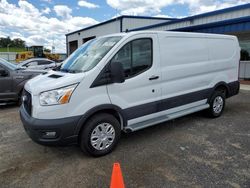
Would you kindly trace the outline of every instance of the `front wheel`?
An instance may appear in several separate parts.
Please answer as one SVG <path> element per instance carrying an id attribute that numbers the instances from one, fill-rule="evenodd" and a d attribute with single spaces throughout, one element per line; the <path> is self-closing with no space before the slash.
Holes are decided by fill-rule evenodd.
<path id="1" fill-rule="evenodd" d="M 22 101 L 23 89 L 19 92 L 18 97 L 18 99 L 16 103 L 19 107 L 20 106 L 22 105 Z"/>
<path id="2" fill-rule="evenodd" d="M 80 142 L 80 146 L 83 151 L 88 153 L 93 156 L 97 156 L 96 157 L 105 155 L 113 151 L 119 140 L 121 132 L 120 124 L 116 118 L 110 114 L 102 113 L 95 115 L 88 120 L 83 129 L 81 133 Z"/>
<path id="3" fill-rule="evenodd" d="M 210 106 L 210 107 L 207 111 L 208 115 L 213 118 L 219 117 L 223 113 L 225 105 L 225 92 L 221 91 L 215 91 L 211 98 L 209 102 Z"/>

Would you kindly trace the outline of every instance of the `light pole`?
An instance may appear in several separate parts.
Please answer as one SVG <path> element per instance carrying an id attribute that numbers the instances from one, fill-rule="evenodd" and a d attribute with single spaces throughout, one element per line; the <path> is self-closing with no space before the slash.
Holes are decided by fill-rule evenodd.
<path id="1" fill-rule="evenodd" d="M 9 46 L 12 44 L 8 44 L 7 47 L 7 52 L 9 52 Z"/>

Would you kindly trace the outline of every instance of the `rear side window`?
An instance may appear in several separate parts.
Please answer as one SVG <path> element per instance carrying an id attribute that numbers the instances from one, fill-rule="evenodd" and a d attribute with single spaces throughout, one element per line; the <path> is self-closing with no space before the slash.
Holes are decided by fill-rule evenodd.
<path id="1" fill-rule="evenodd" d="M 40 60 L 42 61 L 38 61 L 38 65 L 47 65 L 53 63 L 49 61 Z"/>
<path id="2" fill-rule="evenodd" d="M 146 38 L 142 39 L 137 39 L 128 43 L 121 48 L 111 61 L 114 62 L 120 62 L 123 66 L 126 78 L 132 77 L 138 74 L 143 72 L 151 67 L 152 63 L 152 39 Z"/>
<path id="3" fill-rule="evenodd" d="M 38 64 L 38 62 L 37 61 L 33 61 L 28 63 L 24 66 L 37 66 Z"/>

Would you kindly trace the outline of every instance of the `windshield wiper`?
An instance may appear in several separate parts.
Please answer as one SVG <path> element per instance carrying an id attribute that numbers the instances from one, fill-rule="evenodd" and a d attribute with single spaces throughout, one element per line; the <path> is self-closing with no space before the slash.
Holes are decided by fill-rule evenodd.
<path id="1" fill-rule="evenodd" d="M 69 72 L 69 70 L 67 69 L 59 69 L 59 71 L 64 72 Z"/>
<path id="2" fill-rule="evenodd" d="M 58 70 L 62 72 L 73 73 L 79 73 L 83 71 L 79 70 L 76 70 L 64 69 L 60 69 Z"/>
<path id="3" fill-rule="evenodd" d="M 67 72 L 72 73 L 79 73 L 83 71 L 78 70 L 70 70 Z"/>

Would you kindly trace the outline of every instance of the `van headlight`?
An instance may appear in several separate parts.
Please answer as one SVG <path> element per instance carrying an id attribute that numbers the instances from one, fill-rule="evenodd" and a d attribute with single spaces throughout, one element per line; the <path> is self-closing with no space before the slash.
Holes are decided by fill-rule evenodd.
<path id="1" fill-rule="evenodd" d="M 51 105 L 64 104 L 68 103 L 73 92 L 77 85 L 78 84 L 76 84 L 62 88 L 57 89 L 43 92 L 40 95 L 40 103 L 42 106 Z"/>

